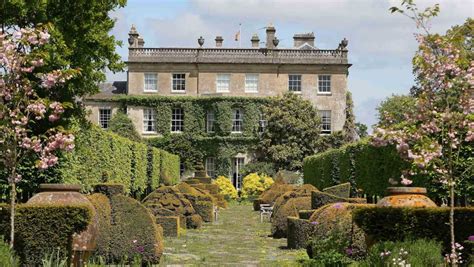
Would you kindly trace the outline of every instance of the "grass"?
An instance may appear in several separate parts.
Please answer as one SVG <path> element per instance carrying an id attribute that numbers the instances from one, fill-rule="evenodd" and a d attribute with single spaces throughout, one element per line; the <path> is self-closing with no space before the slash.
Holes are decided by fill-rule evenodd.
<path id="1" fill-rule="evenodd" d="M 165 241 L 165 251 L 161 261 L 162 266 L 172 265 L 207 266 L 220 266 L 224 265 L 243 266 L 298 266 L 297 259 L 302 257 L 306 254 L 304 250 L 290 250 L 286 249 L 286 239 L 274 239 L 269 237 L 271 224 L 267 222 L 260 223 L 259 213 L 253 211 L 251 203 L 247 202 L 238 203 L 234 202 L 225 210 L 220 210 L 218 222 L 204 224 L 202 228 L 194 230 L 186 229 L 186 233 L 178 238 L 167 238 Z"/>

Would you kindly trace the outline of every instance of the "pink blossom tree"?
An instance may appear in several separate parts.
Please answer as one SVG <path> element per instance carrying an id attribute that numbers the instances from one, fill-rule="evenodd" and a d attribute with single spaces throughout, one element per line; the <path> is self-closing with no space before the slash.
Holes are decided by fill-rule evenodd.
<path id="1" fill-rule="evenodd" d="M 405 114 L 405 118 L 403 122 L 375 129 L 372 140 L 373 144 L 377 146 L 394 145 L 401 157 L 411 163 L 411 168 L 403 172 L 400 183 L 407 185 L 412 183 L 410 177 L 417 174 L 432 178 L 446 186 L 449 192 L 450 206 L 451 255 L 447 255 L 447 261 L 456 266 L 460 261 L 454 234 L 454 214 L 455 188 L 458 182 L 454 172 L 454 167 L 464 146 L 472 146 L 474 141 L 474 99 L 470 96 L 474 85 L 474 61 L 464 61 L 462 55 L 467 52 L 462 46 L 456 45 L 450 37 L 430 34 L 427 22 L 431 17 L 436 16 L 439 11 L 438 4 L 421 12 L 411 0 L 401 2 L 405 10 L 395 7 L 390 8 L 392 12 L 399 12 L 409 17 L 415 21 L 418 29 L 422 30 L 423 34 L 414 34 L 420 46 L 413 60 L 413 68 L 419 90 L 416 106 L 413 111 Z"/>
<path id="2" fill-rule="evenodd" d="M 66 132 L 58 123 L 63 113 L 71 104 L 55 101 L 56 95 L 55 90 L 79 72 L 77 70 L 69 69 L 59 69 L 45 73 L 41 71 L 44 63 L 45 52 L 41 49 L 48 44 L 50 36 L 45 28 L 38 29 L 23 28 L 10 32 L 0 32 L 0 167 L 6 169 L 11 190 L 11 224 L 10 247 L 14 245 L 14 233 L 16 189 L 16 185 L 22 178 L 17 169 L 22 158 L 32 154 L 37 155 L 36 167 L 41 170 L 54 165 L 59 161 L 55 151 L 64 150 L 72 150 L 74 146 L 74 136 Z M 47 127 L 37 127 L 41 124 Z"/>

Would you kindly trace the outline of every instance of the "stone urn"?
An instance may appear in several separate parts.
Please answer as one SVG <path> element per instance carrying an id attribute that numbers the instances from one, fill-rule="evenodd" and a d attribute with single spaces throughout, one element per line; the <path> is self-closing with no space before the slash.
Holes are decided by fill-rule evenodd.
<path id="1" fill-rule="evenodd" d="M 420 187 L 388 187 L 387 189 L 388 195 L 377 202 L 376 206 L 381 207 L 438 207 L 431 199 L 426 196 L 427 191 L 426 188 Z"/>
<path id="2" fill-rule="evenodd" d="M 72 256 L 71 263 L 75 266 L 83 266 L 87 261 L 91 254 L 96 249 L 96 237 L 98 233 L 98 218 L 96 213 L 94 207 L 87 197 L 80 193 L 81 185 L 54 184 L 40 184 L 40 193 L 38 193 L 28 200 L 27 204 L 42 204 L 67 205 L 84 205 L 89 207 L 92 211 L 92 222 L 88 225 L 87 229 L 80 233 L 76 233 L 73 235 L 72 248 Z"/>

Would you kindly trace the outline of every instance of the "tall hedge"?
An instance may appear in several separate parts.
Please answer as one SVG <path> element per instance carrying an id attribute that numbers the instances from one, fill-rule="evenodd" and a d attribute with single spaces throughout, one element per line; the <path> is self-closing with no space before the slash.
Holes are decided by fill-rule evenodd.
<path id="1" fill-rule="evenodd" d="M 160 182 L 161 174 L 160 176 L 161 168 L 161 153 L 159 149 L 153 147 L 149 147 L 148 154 L 148 184 L 150 189 L 152 189 L 157 188 L 160 183 Z"/>
<path id="2" fill-rule="evenodd" d="M 311 184 L 318 188 L 323 188 L 346 182 L 350 182 L 353 189 L 357 189 L 362 190 L 362 193 L 369 195 L 376 195 L 380 196 L 385 195 L 385 190 L 389 185 L 388 180 L 391 178 L 398 180 L 401 175 L 401 171 L 408 167 L 406 162 L 401 159 L 393 147 L 373 147 L 366 140 L 356 143 L 347 145 L 337 149 L 332 149 L 322 153 L 305 158 L 303 166 L 304 179 L 304 183 Z M 427 186 L 428 180 L 418 177 L 414 177 L 414 186 Z"/>
<path id="3" fill-rule="evenodd" d="M 180 160 L 179 156 L 169 153 L 163 150 L 161 150 L 160 156 L 161 160 L 160 165 L 161 183 L 165 184 L 166 185 L 172 185 L 178 183 L 180 179 Z"/>
<path id="4" fill-rule="evenodd" d="M 14 249 L 20 258 L 23 266 L 40 266 L 42 258 L 47 254 L 59 248 L 59 252 L 62 258 L 66 257 L 70 257 L 69 253 L 72 248 L 72 234 L 81 232 L 86 229 L 91 219 L 92 213 L 90 209 L 86 206 L 73 205 L 69 206 L 43 205 L 37 205 L 25 204 L 17 206 L 15 218 L 15 242 Z M 4 204 L 0 204 L 0 234 L 6 237 L 10 237 L 10 209 L 8 205 Z"/>

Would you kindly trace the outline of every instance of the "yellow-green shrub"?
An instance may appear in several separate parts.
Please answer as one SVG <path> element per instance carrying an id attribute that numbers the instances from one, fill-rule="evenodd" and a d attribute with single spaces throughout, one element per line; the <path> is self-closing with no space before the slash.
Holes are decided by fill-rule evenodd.
<path id="1" fill-rule="evenodd" d="M 252 173 L 243 178 L 242 196 L 245 198 L 253 196 L 257 196 L 264 192 L 265 190 L 271 186 L 274 182 L 272 178 L 267 176 L 260 176 L 256 173 Z"/>
<path id="2" fill-rule="evenodd" d="M 219 187 L 219 194 L 223 195 L 228 199 L 236 199 L 237 197 L 237 192 L 236 188 L 232 184 L 230 179 L 224 176 L 220 176 L 212 182 Z"/>

